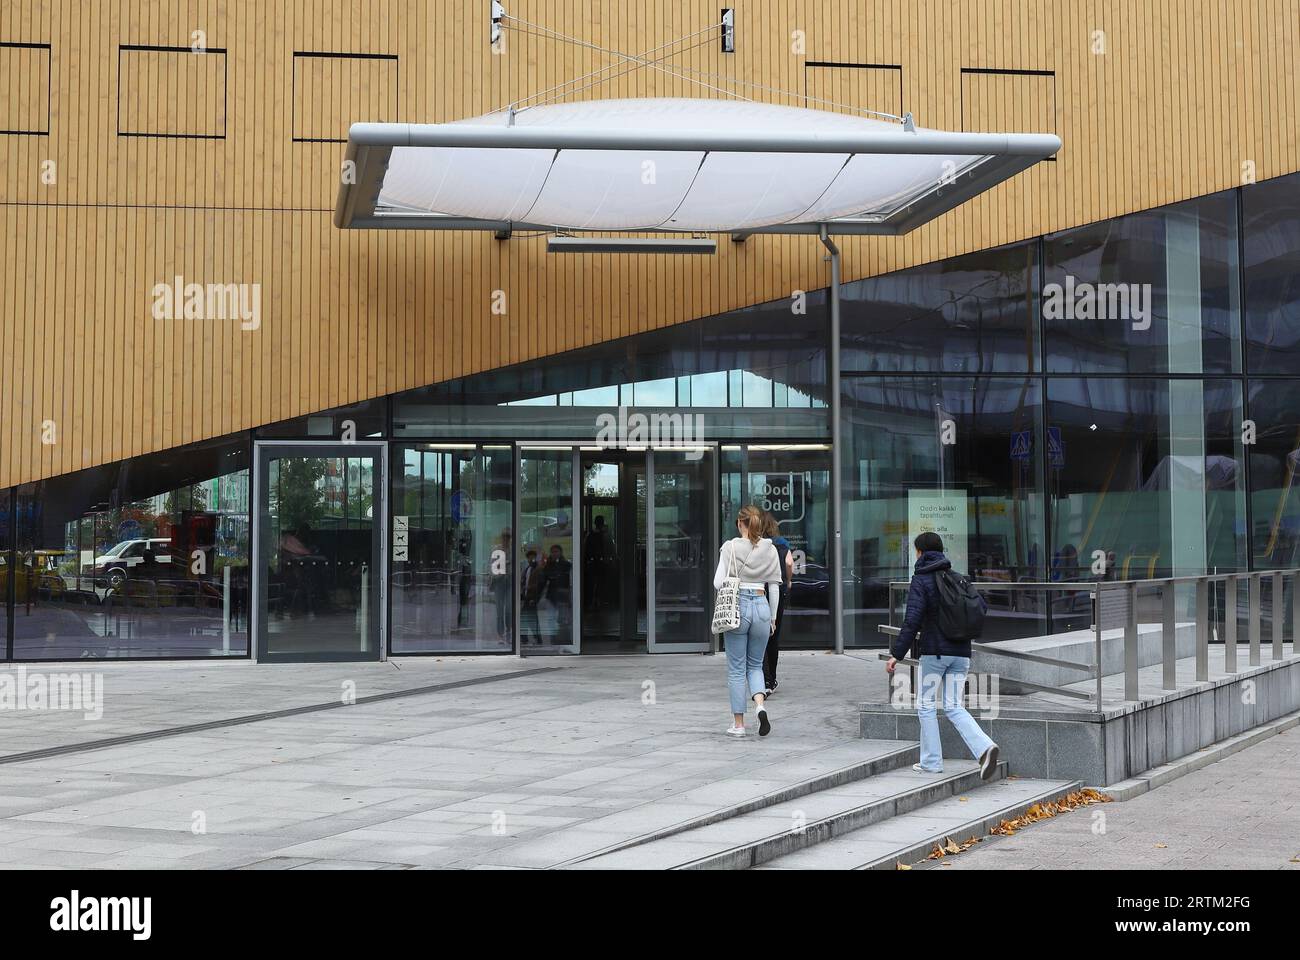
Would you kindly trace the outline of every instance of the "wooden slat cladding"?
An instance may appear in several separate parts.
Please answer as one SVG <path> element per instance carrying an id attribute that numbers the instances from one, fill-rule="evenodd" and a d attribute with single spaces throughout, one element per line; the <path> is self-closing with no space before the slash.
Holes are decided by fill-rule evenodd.
<path id="1" fill-rule="evenodd" d="M 338 54 L 315 52 L 295 52 L 293 60 L 293 138 L 298 141 L 346 142 L 349 125 L 359 117 L 368 117 L 378 121 L 398 119 L 398 58 L 391 56 Z"/>
<path id="2" fill-rule="evenodd" d="M 0 100 L 0 132 L 19 135 L 38 135 L 48 133 L 49 109 L 50 49 L 47 45 L 0 43 L 0 89 L 6 92 Z"/>
<path id="3" fill-rule="evenodd" d="M 224 137 L 226 118 L 226 57 L 223 49 L 124 46 L 119 48 L 118 77 L 117 132 L 119 136 L 150 136 L 215 139 Z"/>
<path id="4" fill-rule="evenodd" d="M 545 256 L 543 238 L 494 239 L 484 234 L 337 232 L 330 223 L 343 147 L 302 133 L 339 134 L 350 120 L 444 121 L 484 113 L 615 62 L 593 50 L 508 30 L 504 55 L 488 49 L 485 1 L 475 0 L 95 0 L 0 0 L 0 43 L 48 45 L 48 70 L 3 64 L 16 48 L 0 47 L 0 109 L 41 121 L 38 133 L 0 135 L 0 486 L 59 473 L 638 332 L 825 285 L 828 269 L 814 238 L 753 237 L 744 244 L 721 243 L 717 257 Z M 985 123 L 1048 123 L 1065 141 L 1059 161 L 1038 166 L 906 238 L 843 239 L 845 279 L 864 277 L 1190 197 L 1300 169 L 1300 0 L 788 0 L 737 0 L 737 53 L 718 51 L 716 0 L 506 0 L 510 14 L 610 49 L 639 54 L 686 35 L 671 63 L 756 84 L 739 90 L 750 98 L 798 104 L 819 89 L 856 107 L 912 112 L 919 126 L 960 130 L 970 77 L 1053 75 L 1052 101 L 1035 81 L 1002 91 L 979 90 Z M 199 30 L 206 48 L 225 50 L 220 139 L 118 135 L 118 100 L 124 96 L 159 129 L 216 130 L 213 85 L 178 81 L 159 64 L 119 76 L 121 47 L 191 47 Z M 258 322 L 155 317 L 156 291 L 173 287 L 182 284 L 246 284 L 261 297 Z M 582 97 L 719 95 L 677 76 L 642 68 L 578 93 Z M 304 51 L 356 56 L 379 73 L 330 73 L 300 91 L 294 73 Z M 858 73 L 811 63 L 898 68 Z M 506 295 L 507 313 L 492 313 L 494 290 Z"/>

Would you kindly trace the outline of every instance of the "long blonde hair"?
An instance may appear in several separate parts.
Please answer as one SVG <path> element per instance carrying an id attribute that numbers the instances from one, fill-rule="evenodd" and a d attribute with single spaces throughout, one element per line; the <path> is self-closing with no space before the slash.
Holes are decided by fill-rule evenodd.
<path id="1" fill-rule="evenodd" d="M 764 524 L 764 511 L 752 504 L 747 504 L 740 509 L 736 520 L 744 526 L 746 535 L 753 545 L 757 545 L 763 534 Z"/>

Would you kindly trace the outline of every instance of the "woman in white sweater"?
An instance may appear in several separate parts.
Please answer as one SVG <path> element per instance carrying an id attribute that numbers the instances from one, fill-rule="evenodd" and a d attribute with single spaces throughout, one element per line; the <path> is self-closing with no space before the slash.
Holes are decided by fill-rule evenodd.
<path id="1" fill-rule="evenodd" d="M 756 705 L 760 737 L 770 733 L 771 724 L 765 705 L 763 663 L 767 643 L 773 629 L 772 611 L 777 609 L 782 580 L 777 550 L 770 540 L 760 537 L 763 526 L 762 512 L 756 506 L 748 505 L 740 510 L 736 521 L 739 536 L 723 544 L 714 581 L 715 589 L 720 588 L 728 575 L 738 577 L 740 582 L 740 622 L 737 628 L 723 635 L 727 658 L 729 695 L 734 724 L 725 732 L 734 738 L 746 735 L 744 723 L 747 701 L 751 696 Z"/>

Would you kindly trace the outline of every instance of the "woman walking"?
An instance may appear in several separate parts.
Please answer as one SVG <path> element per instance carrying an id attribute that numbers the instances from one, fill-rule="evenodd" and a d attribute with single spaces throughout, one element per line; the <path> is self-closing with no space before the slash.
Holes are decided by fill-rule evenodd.
<path id="1" fill-rule="evenodd" d="M 764 657 L 763 666 L 765 685 L 765 697 L 769 697 L 776 689 L 778 684 L 776 675 L 784 608 L 788 605 L 793 572 L 793 556 L 790 543 L 780 532 L 778 522 L 770 512 L 764 511 L 763 516 L 764 523 L 763 536 L 771 540 L 778 553 L 779 565 L 783 575 L 781 596 L 775 610 L 773 631 L 769 639 Z"/>
<path id="2" fill-rule="evenodd" d="M 747 505 L 740 509 L 736 522 L 739 536 L 722 544 L 719 563 L 714 580 L 715 589 L 720 589 L 728 576 L 739 579 L 739 626 L 723 635 L 727 659 L 729 695 L 734 724 L 725 732 L 732 737 L 745 736 L 745 715 L 748 699 L 755 701 L 760 736 L 767 736 L 772 726 L 765 705 L 763 666 L 765 649 L 774 626 L 772 611 L 778 608 L 782 574 L 777 552 L 771 541 L 762 537 L 763 522 L 762 511 L 753 505 Z"/>

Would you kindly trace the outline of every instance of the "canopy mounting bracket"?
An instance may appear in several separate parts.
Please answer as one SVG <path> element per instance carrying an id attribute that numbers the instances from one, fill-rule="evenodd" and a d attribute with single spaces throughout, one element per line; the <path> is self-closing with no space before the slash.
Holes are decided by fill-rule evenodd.
<path id="1" fill-rule="evenodd" d="M 504 7 L 500 0 L 490 0 L 490 24 L 489 31 L 490 47 L 497 48 L 502 36 L 502 22 L 506 15 Z"/>
<path id="2" fill-rule="evenodd" d="M 721 8 L 721 53 L 730 54 L 735 52 L 735 41 L 734 8 Z"/>

